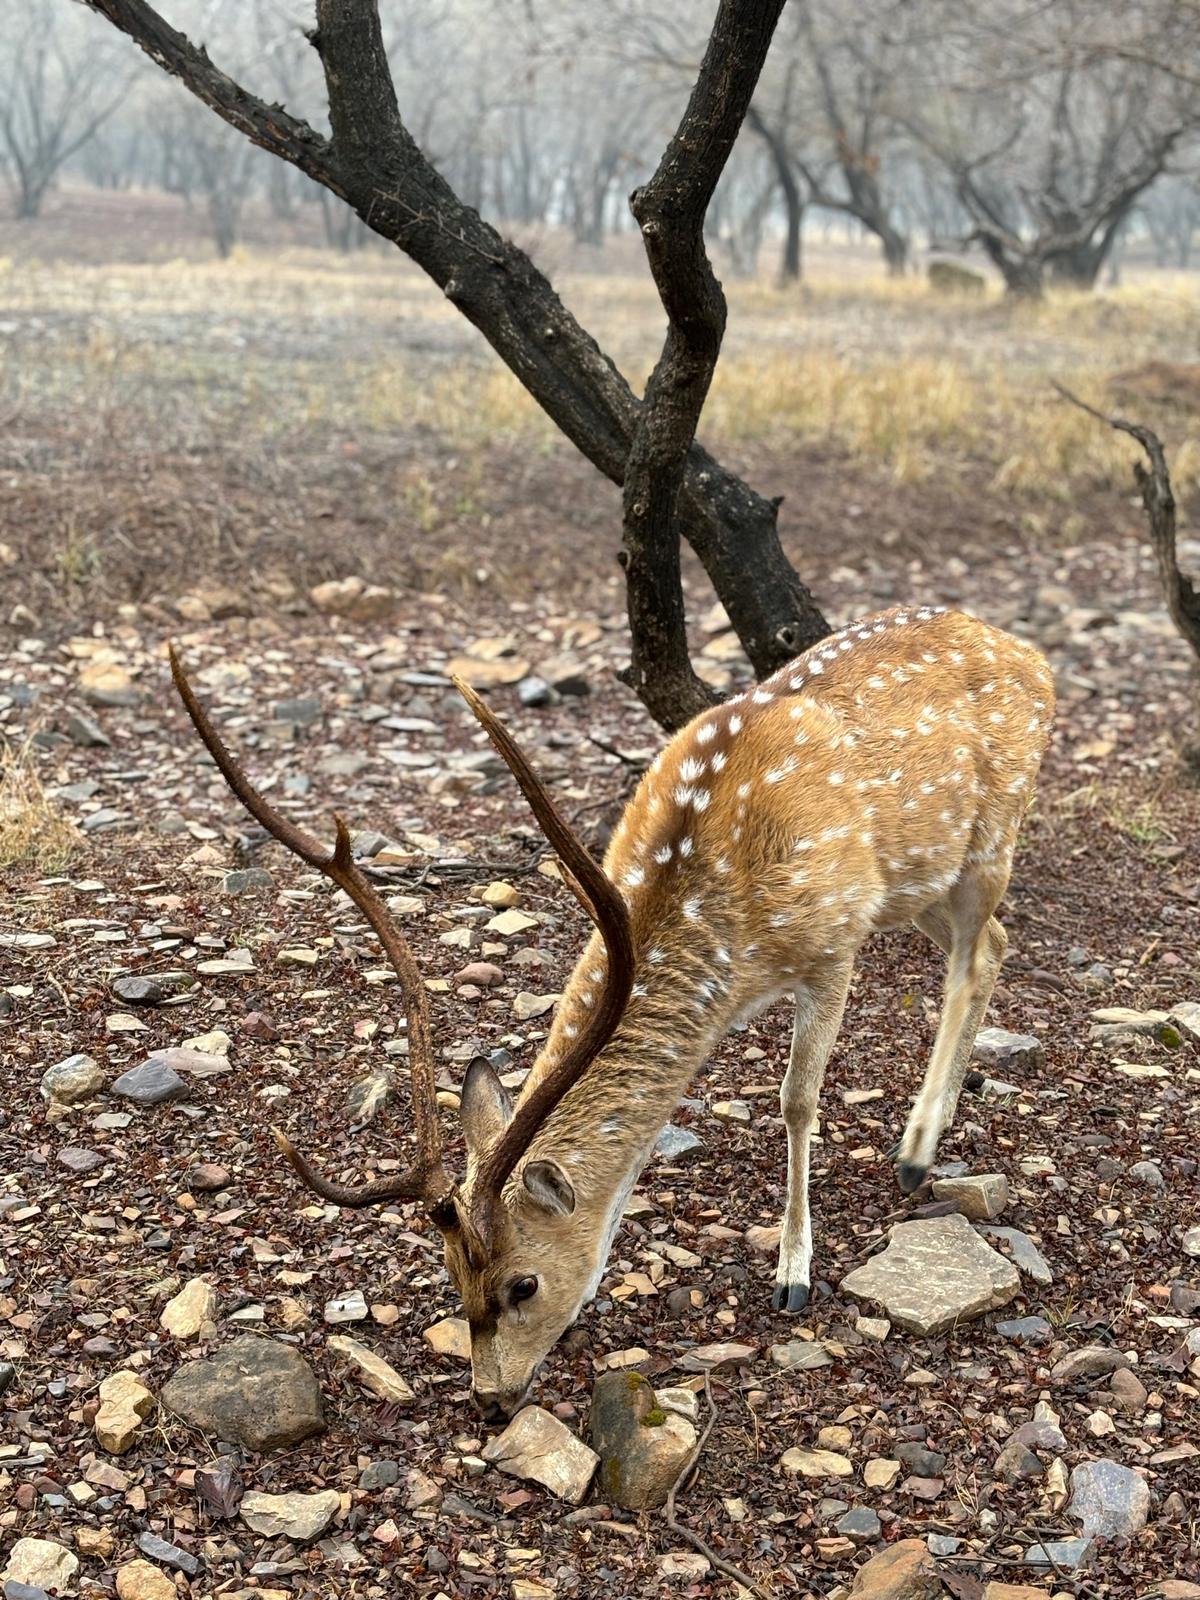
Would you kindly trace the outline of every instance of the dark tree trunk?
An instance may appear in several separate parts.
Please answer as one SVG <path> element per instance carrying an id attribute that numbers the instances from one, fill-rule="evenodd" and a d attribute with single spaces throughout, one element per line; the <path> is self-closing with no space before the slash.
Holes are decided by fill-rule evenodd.
<path id="1" fill-rule="evenodd" d="M 313 39 L 325 69 L 330 105 L 331 141 L 283 110 L 255 99 L 142 0 L 88 0 L 247 138 L 296 165 L 349 203 L 369 227 L 410 256 L 482 334 L 565 435 L 615 484 L 623 484 L 640 406 L 620 372 L 558 298 L 549 282 L 525 254 L 463 204 L 422 153 L 401 120 L 374 6 L 349 0 L 317 0 L 318 29 Z M 688 451 L 677 507 L 678 527 L 697 553 L 758 675 L 766 675 L 828 632 L 828 623 L 782 551 L 777 532 L 777 502 L 766 500 L 695 444 Z"/>
<path id="2" fill-rule="evenodd" d="M 887 224 L 883 223 L 878 230 L 888 274 L 893 277 L 903 276 L 907 269 L 909 246 L 908 238 Z"/>
<path id="3" fill-rule="evenodd" d="M 780 274 L 781 284 L 799 282 L 802 276 L 802 237 L 806 195 L 802 189 L 784 137 L 767 123 L 752 106 L 747 115 L 747 123 L 766 144 L 783 201 L 785 213 L 785 235 Z"/>

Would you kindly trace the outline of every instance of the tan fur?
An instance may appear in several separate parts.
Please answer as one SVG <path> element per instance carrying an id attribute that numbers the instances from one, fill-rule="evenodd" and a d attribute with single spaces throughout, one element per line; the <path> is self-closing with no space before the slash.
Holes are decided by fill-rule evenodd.
<path id="1" fill-rule="evenodd" d="M 993 913 L 1007 885 L 1013 848 L 1050 730 L 1055 697 L 1049 668 L 1033 648 L 966 615 L 918 608 L 880 613 L 835 634 L 756 689 L 703 714 L 675 736 L 643 779 L 607 851 L 605 869 L 628 900 L 639 964 L 634 994 L 617 1035 L 540 1130 L 525 1160 L 552 1163 L 574 1190 L 574 1210 L 565 1215 L 549 1212 L 525 1189 L 520 1166 L 504 1192 L 505 1225 L 484 1263 L 473 1264 L 453 1239 L 446 1256 L 472 1322 L 475 1390 L 502 1411 L 518 1405 L 540 1361 L 598 1283 L 624 1197 L 695 1070 L 735 1018 L 789 991 L 797 996 L 797 1032 L 781 1098 L 789 1135 L 789 1193 L 779 1271 L 781 1302 L 796 1309 L 806 1295 L 811 1245 L 807 1203 L 807 1152 L 823 1064 L 837 1032 L 855 953 L 870 933 L 915 921 L 947 950 L 950 962 L 943 1026 L 901 1149 L 901 1176 L 919 1177 L 949 1116 L 1005 943 Z M 594 936 L 571 977 L 530 1083 L 549 1071 L 594 1005 L 605 975 L 604 945 Z M 505 1305 L 506 1286 L 529 1274 L 538 1277 L 538 1293 L 521 1306 Z M 468 1196 L 480 1150 L 477 1138 L 465 1182 Z"/>

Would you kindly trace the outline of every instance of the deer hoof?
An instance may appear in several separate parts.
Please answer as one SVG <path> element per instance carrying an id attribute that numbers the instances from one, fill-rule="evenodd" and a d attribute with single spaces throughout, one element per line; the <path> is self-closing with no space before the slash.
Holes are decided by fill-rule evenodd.
<path id="1" fill-rule="evenodd" d="M 810 1293 L 808 1284 L 799 1283 L 795 1284 L 780 1284 L 775 1287 L 772 1304 L 774 1310 L 794 1314 L 801 1312 L 807 1305 Z"/>
<path id="2" fill-rule="evenodd" d="M 928 1173 L 928 1168 L 922 1164 L 902 1161 L 896 1166 L 897 1181 L 902 1192 L 907 1195 L 916 1192 L 926 1180 Z"/>

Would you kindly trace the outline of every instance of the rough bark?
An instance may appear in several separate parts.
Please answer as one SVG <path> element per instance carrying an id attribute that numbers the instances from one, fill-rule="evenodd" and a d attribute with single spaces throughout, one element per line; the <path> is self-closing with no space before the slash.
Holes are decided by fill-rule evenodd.
<path id="1" fill-rule="evenodd" d="M 626 678 L 661 725 L 674 730 L 717 698 L 695 674 L 690 663 L 680 577 L 680 538 L 675 514 L 690 449 L 718 359 L 726 323 L 726 302 L 704 246 L 704 218 L 749 106 L 785 0 L 721 0 L 689 104 L 650 181 L 632 195 L 631 204 L 669 325 L 662 352 L 645 390 L 626 465 L 623 496 L 625 569 L 633 654 Z"/>
<path id="2" fill-rule="evenodd" d="M 373 0 L 317 0 L 318 27 L 312 39 L 324 65 L 333 137 L 328 140 L 278 105 L 266 105 L 229 77 L 143 0 L 87 0 L 88 5 L 132 38 L 162 67 L 253 142 L 295 165 L 349 203 L 369 227 L 404 250 L 476 327 L 567 437 L 614 483 L 622 485 L 639 406 L 626 381 L 527 256 L 465 205 L 425 157 L 401 121 Z M 820 610 L 788 561 L 777 538 L 777 503 L 762 497 L 695 444 L 689 454 L 679 505 L 679 527 L 703 564 L 757 673 L 765 675 L 829 631 Z"/>

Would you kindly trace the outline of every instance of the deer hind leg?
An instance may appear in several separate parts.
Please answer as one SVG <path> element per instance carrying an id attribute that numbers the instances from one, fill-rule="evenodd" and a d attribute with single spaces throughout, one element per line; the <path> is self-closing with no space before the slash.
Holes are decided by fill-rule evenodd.
<path id="1" fill-rule="evenodd" d="M 809 987 L 797 993 L 790 1063 L 779 1094 L 788 1140 L 788 1181 L 786 1207 L 783 1215 L 773 1308 L 793 1313 L 803 1310 L 809 1298 L 812 1234 L 808 1198 L 809 1151 L 811 1136 L 817 1119 L 819 1096 L 826 1064 L 839 1031 L 850 980 L 850 965 L 824 976 L 819 987 Z"/>
<path id="2" fill-rule="evenodd" d="M 961 878 L 944 900 L 917 917 L 917 926 L 946 951 L 948 963 L 943 1009 L 926 1074 L 910 1114 L 899 1149 L 897 1176 L 902 1192 L 911 1193 L 922 1184 L 934 1159 L 939 1136 L 952 1122 L 978 1030 L 986 1011 L 1007 947 L 1006 933 L 992 914 L 1007 882 L 1007 871 L 998 883 L 996 874 Z"/>

